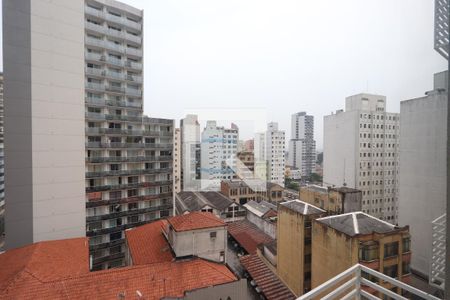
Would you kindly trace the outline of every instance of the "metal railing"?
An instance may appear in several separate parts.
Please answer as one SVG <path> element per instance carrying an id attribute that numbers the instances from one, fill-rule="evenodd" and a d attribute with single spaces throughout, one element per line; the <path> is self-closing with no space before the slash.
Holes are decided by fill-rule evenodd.
<path id="1" fill-rule="evenodd" d="M 363 276 L 372 276 L 372 278 L 389 283 L 395 288 L 395 287 L 426 300 L 442 300 L 436 297 L 402 282 L 379 272 L 359 264 L 357 264 L 334 277 L 300 297 L 296 300 L 325 299 L 329 300 L 336 299 L 346 300 L 351 299 L 362 299 L 377 300 L 382 299 L 386 296 L 398 300 L 408 300 L 408 298 L 396 293 L 389 289 L 367 279 Z M 378 297 L 365 290 L 369 288 L 379 293 L 381 297 Z"/>
<path id="2" fill-rule="evenodd" d="M 429 279 L 429 283 L 434 286 L 443 290 L 445 287 L 445 268 L 446 246 L 446 214 L 443 215 L 435 219 L 432 223 L 432 250 L 430 270 Z"/>

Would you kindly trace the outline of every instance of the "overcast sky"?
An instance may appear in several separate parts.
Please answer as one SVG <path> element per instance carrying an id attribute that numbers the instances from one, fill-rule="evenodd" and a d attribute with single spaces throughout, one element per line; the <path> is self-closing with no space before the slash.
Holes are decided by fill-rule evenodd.
<path id="1" fill-rule="evenodd" d="M 421 96 L 432 87 L 432 74 L 445 69 L 446 63 L 433 49 L 433 0 L 274 0 L 270 1 L 260 0 L 122 0 L 124 2 L 144 10 L 144 81 L 145 113 L 151 116 L 169 118 L 179 120 L 187 112 L 225 108 L 266 111 L 268 121 L 277 121 L 290 139 L 290 114 L 300 111 L 306 111 L 315 116 L 315 136 L 319 149 L 323 143 L 323 116 L 344 107 L 344 97 L 361 92 L 379 93 L 387 96 L 388 111 L 399 112 L 400 101 Z M 236 121 L 242 130 L 241 138 L 251 138 L 252 123 Z"/>

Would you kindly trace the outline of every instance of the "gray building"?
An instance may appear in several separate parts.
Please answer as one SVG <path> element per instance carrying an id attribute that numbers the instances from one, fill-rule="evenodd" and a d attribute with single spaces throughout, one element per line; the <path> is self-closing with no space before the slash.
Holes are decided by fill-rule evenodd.
<path id="1" fill-rule="evenodd" d="M 399 114 L 386 112 L 386 97 L 381 95 L 365 94 L 363 93 L 347 97 L 345 111 L 339 110 L 335 113 L 324 117 L 324 152 L 323 183 L 329 186 L 345 186 L 357 189 L 362 191 L 362 208 L 364 212 L 391 223 L 396 224 L 398 215 L 397 211 L 398 189 L 398 148 L 400 127 Z"/>
<path id="2" fill-rule="evenodd" d="M 314 138 L 314 116 L 305 114 L 307 112 L 298 112 L 300 113 L 293 114 L 291 118 L 291 139 L 289 142 L 288 159 L 287 164 L 292 167 L 299 169 L 302 177 L 308 177 L 315 171 L 316 153 L 316 144 Z"/>
<path id="3" fill-rule="evenodd" d="M 427 277 L 430 268 L 432 251 L 432 226 L 431 222 L 445 213 L 446 205 L 446 158 L 447 116 L 447 82 L 448 71 L 434 74 L 434 87 L 432 91 L 427 92 L 425 96 L 401 102 L 400 151 L 399 186 L 399 225 L 404 226 L 409 224 L 412 243 L 412 255 L 411 268 Z"/>
<path id="4" fill-rule="evenodd" d="M 124 230 L 172 214 L 172 184 L 173 120 L 150 118 L 143 115 L 142 86 L 143 81 L 142 50 L 142 11 L 125 4 L 112 0 L 60 1 L 54 2 L 29 0 L 11 1 L 3 1 L 4 54 L 5 88 L 5 109 L 9 114 L 5 117 L 6 162 L 6 191 L 6 247 L 11 248 L 39 241 L 84 236 L 89 236 L 93 270 L 123 266 L 124 250 Z"/>
<path id="5" fill-rule="evenodd" d="M 197 115 L 187 115 L 185 118 L 180 120 L 180 154 L 181 164 L 180 162 L 181 170 L 181 191 L 196 191 L 200 190 L 200 181 L 201 177 L 200 168 L 201 154 L 200 131 L 200 126 Z"/>

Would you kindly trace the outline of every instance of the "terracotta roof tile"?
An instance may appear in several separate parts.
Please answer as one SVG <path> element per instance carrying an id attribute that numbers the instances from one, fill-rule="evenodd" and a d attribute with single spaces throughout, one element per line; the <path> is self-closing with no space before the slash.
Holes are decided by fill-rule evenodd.
<path id="1" fill-rule="evenodd" d="M 241 263 L 261 290 L 265 297 L 269 300 L 285 300 L 296 299 L 295 295 L 286 287 L 276 274 L 273 273 L 261 259 L 258 255 L 252 254 L 240 258 Z"/>
<path id="2" fill-rule="evenodd" d="M 162 232 L 167 224 L 167 220 L 161 220 L 131 229 L 125 232 L 127 242 L 133 263 L 133 265 L 149 264 L 151 263 L 172 261 L 174 258 L 169 245 Z"/>
<path id="3" fill-rule="evenodd" d="M 89 251 L 88 238 L 79 238 L 51 241 L 40 242 L 27 246 L 10 250 L 0 255 L 0 290 L 10 289 L 14 289 L 24 281 L 28 281 L 31 278 L 41 282 L 45 282 L 52 281 L 64 278 L 68 278 L 84 274 L 89 272 Z"/>
<path id="4" fill-rule="evenodd" d="M 123 299 L 136 299 L 139 292 L 145 300 L 160 299 L 164 297 L 181 297 L 187 291 L 210 286 L 232 282 L 237 280 L 234 274 L 224 265 L 211 262 L 200 259 L 195 259 L 187 261 L 166 262 L 93 272 L 72 278 L 49 282 L 42 282 L 27 274 L 23 274 L 25 280 L 14 289 L 0 290 L 0 299 L 101 299 L 119 299 L 117 295 L 123 295 Z"/>
<path id="5" fill-rule="evenodd" d="M 197 211 L 186 214 L 172 217 L 168 219 L 168 221 L 175 231 L 187 231 L 197 229 L 217 227 L 226 226 L 226 223 L 211 213 L 207 212 L 200 212 Z"/>
<path id="6" fill-rule="evenodd" d="M 265 243 L 270 243 L 275 240 L 261 230 L 255 225 L 247 220 L 243 220 L 241 221 L 233 222 L 228 224 L 228 233 L 250 254 L 255 253 L 258 245 Z"/>

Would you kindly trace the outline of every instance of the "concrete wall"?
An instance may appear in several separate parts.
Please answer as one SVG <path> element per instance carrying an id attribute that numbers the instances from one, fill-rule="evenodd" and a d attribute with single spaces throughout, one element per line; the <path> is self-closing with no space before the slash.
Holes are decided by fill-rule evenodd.
<path id="1" fill-rule="evenodd" d="M 304 216 L 289 209 L 279 205 L 278 212 L 277 239 L 277 273 L 281 280 L 298 296 L 302 295 L 304 291 L 304 241 L 305 237 L 304 224 Z"/>
<path id="2" fill-rule="evenodd" d="M 222 251 L 226 252 L 227 246 L 227 230 L 223 227 L 218 227 L 216 228 L 211 228 L 188 231 L 176 232 L 171 229 L 171 236 L 173 240 L 172 247 L 177 257 L 189 256 L 192 255 L 211 260 L 224 263 L 225 255 L 221 258 L 220 253 Z M 210 238 L 210 232 L 216 232 L 216 238 Z"/>
<path id="3" fill-rule="evenodd" d="M 346 235 L 326 226 L 314 221 L 313 220 L 312 229 L 312 281 L 311 285 L 312 289 L 316 287 L 352 266 L 358 262 L 358 248 L 356 240 L 352 239 Z"/>
<path id="4" fill-rule="evenodd" d="M 219 285 L 217 285 L 192 291 L 186 292 L 184 298 L 178 298 L 176 299 L 193 300 L 220 300 L 218 299 L 227 300 L 225 299 L 241 300 L 252 299 L 252 295 L 249 290 L 247 286 L 247 279 L 239 279 L 241 280 Z"/>
<path id="5" fill-rule="evenodd" d="M 425 97 L 401 102 L 400 157 L 399 192 L 399 225 L 410 225 L 411 239 L 413 256 L 411 268 L 428 275 L 430 265 L 432 244 L 431 227 L 431 221 L 445 213 L 446 189 L 446 138 L 447 98 L 445 92 L 441 94 L 435 94 Z"/>
<path id="6" fill-rule="evenodd" d="M 349 112 L 342 112 L 324 117 L 324 144 L 323 183 L 329 185 L 342 186 L 344 182 L 350 187 L 357 188 L 356 171 L 358 170 L 357 161 L 357 157 L 359 152 L 358 136 L 359 130 L 358 125 L 359 115 L 358 111 L 351 111 Z"/>
<path id="7" fill-rule="evenodd" d="M 256 225 L 256 226 L 267 234 L 274 239 L 276 239 L 277 228 L 276 224 L 263 219 L 262 218 L 257 216 L 251 212 L 247 210 L 247 213 L 246 218 L 252 223 Z"/>
<path id="8" fill-rule="evenodd" d="M 5 137 L 6 211 L 6 248 L 12 248 L 39 241 L 85 236 L 84 126 L 84 1 L 4 0 L 3 5 L 3 15 L 5 94 Z"/>

